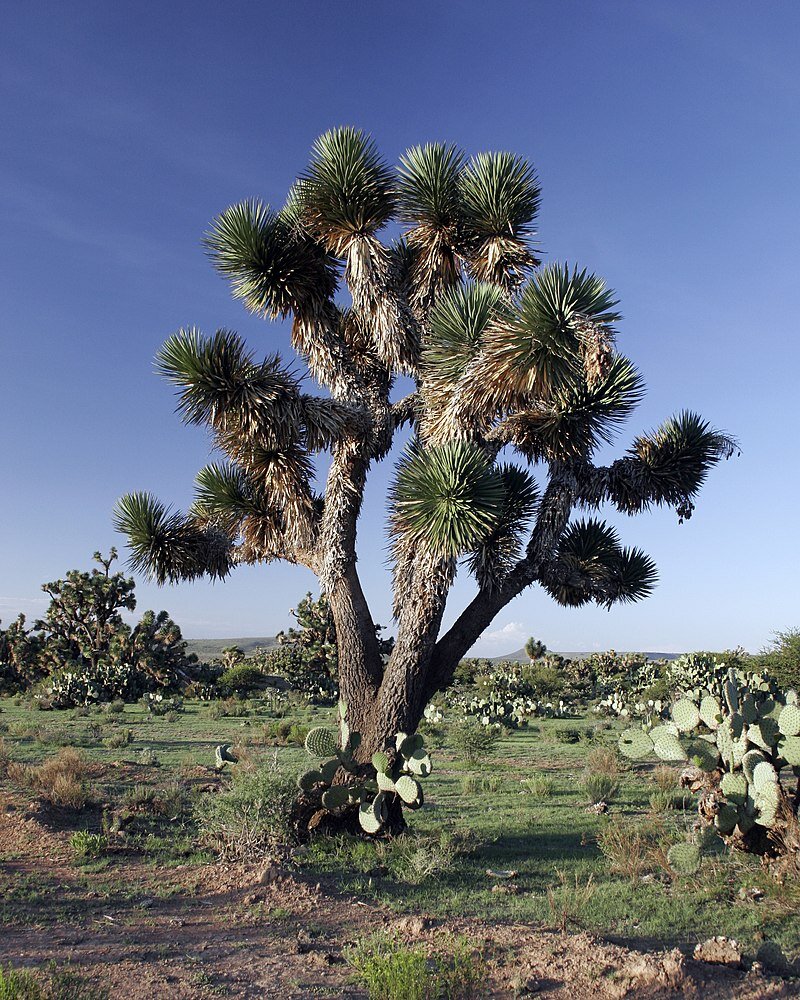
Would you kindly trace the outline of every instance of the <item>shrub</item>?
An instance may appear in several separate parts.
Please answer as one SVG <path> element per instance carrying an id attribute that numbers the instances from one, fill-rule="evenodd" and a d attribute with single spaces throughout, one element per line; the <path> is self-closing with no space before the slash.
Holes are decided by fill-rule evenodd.
<path id="1" fill-rule="evenodd" d="M 412 946 L 390 939 L 386 934 L 377 934 L 369 938 L 360 940 L 346 954 L 347 959 L 367 987 L 370 1000 L 426 1000 L 443 997 L 459 1000 L 470 1000 L 485 995 L 487 972 L 483 958 L 463 940 L 457 941 L 447 954 L 429 959 L 421 946 Z"/>
<path id="2" fill-rule="evenodd" d="M 500 733 L 496 727 L 489 725 L 485 725 L 476 719 L 468 717 L 457 721 L 448 728 L 448 741 L 454 750 L 462 756 L 466 762 L 473 765 L 484 762 L 485 758 L 495 752 Z"/>
<path id="3" fill-rule="evenodd" d="M 128 745 L 133 742 L 133 732 L 129 729 L 122 729 L 112 733 L 109 737 L 104 740 L 104 745 L 110 749 L 120 749 Z"/>
<path id="4" fill-rule="evenodd" d="M 479 776 L 471 773 L 461 775 L 460 785 L 462 793 L 466 795 L 473 795 L 481 788 L 481 780 Z"/>
<path id="5" fill-rule="evenodd" d="M 390 864 L 393 873 L 400 880 L 412 885 L 418 885 L 433 877 L 449 873 L 454 869 L 456 852 L 451 844 L 446 839 L 403 836 L 392 840 Z"/>
<path id="6" fill-rule="evenodd" d="M 559 886 L 548 886 L 547 891 L 547 900 L 551 923 L 564 933 L 571 923 L 579 924 L 595 892 L 595 886 L 591 874 L 585 883 L 581 883 L 578 873 L 574 873 L 574 882 L 570 883 L 564 871 L 556 869 L 559 882 Z"/>
<path id="7" fill-rule="evenodd" d="M 590 804 L 612 801 L 618 794 L 620 786 L 618 780 L 607 774 L 590 772 L 585 775 L 582 785 Z"/>
<path id="8" fill-rule="evenodd" d="M 43 799 L 50 802 L 54 805 L 79 810 L 87 804 L 89 797 L 86 781 L 87 768 L 84 758 L 73 748 L 64 748 L 54 757 L 38 766 L 11 764 L 7 765 L 7 773 L 10 779 L 16 783 L 30 787 Z"/>
<path id="9" fill-rule="evenodd" d="M 465 686 L 473 686 L 480 675 L 490 674 L 495 665 L 490 659 L 482 658 L 467 658 L 461 660 L 455 670 L 453 679 L 453 683 Z"/>
<path id="10" fill-rule="evenodd" d="M 553 795 L 555 788 L 555 783 L 553 779 L 548 776 L 534 773 L 530 777 L 523 779 L 522 784 L 533 797 L 538 800 L 548 798 Z"/>
<path id="11" fill-rule="evenodd" d="M 673 792 L 678 788 L 678 772 L 672 767 L 665 765 L 660 765 L 655 767 L 651 776 L 660 791 Z"/>
<path id="12" fill-rule="evenodd" d="M 0 1000 L 46 1000 L 45 994 L 42 987 L 32 974 L 25 970 L 17 971 L 10 967 L 5 971 L 0 965 Z"/>
<path id="13" fill-rule="evenodd" d="M 82 861 L 93 859 L 102 855 L 108 844 L 107 838 L 102 834 L 91 833 L 87 831 L 77 831 L 70 837 L 70 844 L 74 851 L 77 860 Z"/>
<path id="14" fill-rule="evenodd" d="M 276 768 L 262 767 L 254 769 L 245 769 L 240 765 L 233 770 L 231 783 L 225 790 L 204 798 L 198 808 L 198 817 L 202 840 L 218 852 L 223 859 L 255 860 L 262 857 L 270 848 L 293 840 L 296 832 L 292 816 L 292 810 L 297 794 L 295 779 Z"/>
<path id="15" fill-rule="evenodd" d="M 518 664 L 507 664 L 497 665 L 487 661 L 491 668 L 489 672 L 476 677 L 475 682 L 476 689 L 472 692 L 457 690 L 448 692 L 447 699 L 449 706 L 460 710 L 464 715 L 476 717 L 485 724 L 500 724 L 511 729 L 528 724 L 530 717 L 564 715 L 567 707 L 562 703 L 554 704 L 539 698 L 536 685 L 539 681 L 544 688 L 554 682 L 556 674 L 552 674 L 547 664 L 522 665 Z"/>
<path id="16" fill-rule="evenodd" d="M 594 773 L 603 774 L 616 779 L 625 769 L 623 762 L 616 748 L 608 747 L 595 747 L 589 753 L 586 759 L 587 769 Z"/>
<path id="17" fill-rule="evenodd" d="M 582 735 L 581 730 L 573 728 L 567 728 L 561 727 L 554 730 L 553 735 L 554 740 L 558 743 L 568 745 L 578 743 L 581 739 Z"/>
<path id="18" fill-rule="evenodd" d="M 156 767 L 160 766 L 160 762 L 155 752 L 150 747 L 144 747 L 138 752 L 137 761 L 141 766 Z"/>
<path id="19" fill-rule="evenodd" d="M 6 629 L 0 628 L 0 694 L 6 694 L 24 690 L 30 685 L 43 677 L 45 672 L 40 662 L 42 642 L 42 638 L 26 628 L 26 617 L 21 614 Z"/>
<path id="20" fill-rule="evenodd" d="M 649 803 L 651 811 L 655 813 L 659 813 L 683 807 L 684 797 L 679 794 L 675 788 L 671 789 L 665 789 L 659 788 L 649 795 Z"/>
<path id="21" fill-rule="evenodd" d="M 260 667 L 250 662 L 244 661 L 231 666 L 222 673 L 217 682 L 217 690 L 222 697 L 230 697 L 238 694 L 245 695 L 263 682 L 263 673 Z"/>
<path id="22" fill-rule="evenodd" d="M 779 686 L 783 688 L 800 688 L 800 627 L 786 630 L 775 632 L 772 643 L 758 657 L 754 657 L 752 662 L 752 669 L 761 670 L 767 670 L 776 680 Z"/>
<path id="23" fill-rule="evenodd" d="M 613 819 L 603 824 L 596 838 L 598 846 L 608 863 L 610 872 L 622 875 L 635 882 L 646 872 L 657 869 L 664 859 L 659 860 L 659 852 L 665 836 L 663 824 L 648 825 L 641 822 Z"/>
<path id="24" fill-rule="evenodd" d="M 52 672 L 48 683 L 53 708 L 67 708 L 87 705 L 93 702 L 123 700 L 135 690 L 137 682 L 134 667 L 129 663 L 107 661 L 96 664 L 69 661 Z"/>

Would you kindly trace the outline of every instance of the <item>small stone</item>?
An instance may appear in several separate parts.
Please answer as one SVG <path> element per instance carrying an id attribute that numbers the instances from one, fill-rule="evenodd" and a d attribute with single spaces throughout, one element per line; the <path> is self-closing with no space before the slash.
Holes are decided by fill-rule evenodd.
<path id="1" fill-rule="evenodd" d="M 725 965 L 735 968 L 741 967 L 742 961 L 741 949 L 736 941 L 723 936 L 715 936 L 695 945 L 694 959 L 702 962 Z"/>
<path id="2" fill-rule="evenodd" d="M 267 885 L 271 884 L 277 880 L 280 874 L 280 869 L 275 865 L 270 865 L 262 872 L 259 880 L 261 885 Z"/>
<path id="3" fill-rule="evenodd" d="M 402 933 L 406 933 L 410 935 L 417 936 L 421 934 L 428 926 L 428 922 L 426 918 L 421 916 L 407 916 L 396 921 L 395 928 Z"/>

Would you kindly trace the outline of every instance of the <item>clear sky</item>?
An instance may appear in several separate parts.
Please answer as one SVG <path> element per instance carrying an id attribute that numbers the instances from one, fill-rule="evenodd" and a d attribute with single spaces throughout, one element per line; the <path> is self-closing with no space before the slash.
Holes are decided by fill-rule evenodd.
<path id="1" fill-rule="evenodd" d="M 350 123 L 370 130 L 391 162 L 409 145 L 432 140 L 456 141 L 468 151 L 510 148 L 534 161 L 544 190 L 538 237 L 548 260 L 574 261 L 603 275 L 622 300 L 621 346 L 646 373 L 650 392 L 619 444 L 684 406 L 740 437 L 744 453 L 714 471 L 691 521 L 681 526 L 668 510 L 618 522 L 624 541 L 644 547 L 660 565 L 660 586 L 647 602 L 612 611 L 559 609 L 540 590 L 528 590 L 502 613 L 474 651 L 489 654 L 512 651 L 532 632 L 554 649 L 761 648 L 775 629 L 799 625 L 798 467 L 800 264 L 800 4 L 787 2 L 664 0 L 460 0 L 292 0 L 253 2 L 0 2 L 0 618 L 42 611 L 41 583 L 90 564 L 92 551 L 121 543 L 109 521 L 115 499 L 125 491 L 150 488 L 163 499 L 186 506 L 195 472 L 209 459 L 204 433 L 179 424 L 170 389 L 152 373 L 152 357 L 164 339 L 182 325 L 236 328 L 264 354 L 287 345 L 286 331 L 249 316 L 203 257 L 200 239 L 215 213 L 252 195 L 280 204 L 316 136 L 331 126 Z M 190 637 L 268 635 L 289 624 L 288 607 L 315 583 L 307 571 L 284 566 L 240 569 L 223 584 L 193 583 L 163 590 L 139 581 L 139 609 L 167 607 Z M 378 621 L 390 621 L 383 504 L 390 464 L 374 474 L 361 523 L 360 568 Z M 454 588 L 449 618 L 468 600 L 472 584 L 465 578 Z"/>

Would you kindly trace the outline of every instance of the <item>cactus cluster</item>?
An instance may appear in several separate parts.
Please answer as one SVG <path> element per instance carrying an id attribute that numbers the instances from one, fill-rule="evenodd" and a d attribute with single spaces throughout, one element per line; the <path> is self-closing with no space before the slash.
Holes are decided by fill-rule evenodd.
<path id="1" fill-rule="evenodd" d="M 731 669 L 724 674 L 717 674 L 712 685 L 685 692 L 672 706 L 668 717 L 650 728 L 628 728 L 620 737 L 619 748 L 627 757 L 638 760 L 654 756 L 667 762 L 691 762 L 714 779 L 711 783 L 715 790 L 713 823 L 720 836 L 744 838 L 755 825 L 769 829 L 774 826 L 781 801 L 788 799 L 780 781 L 780 770 L 789 767 L 800 777 L 800 707 L 796 691 L 781 693 L 771 681 L 759 676 L 748 676 Z"/>
<path id="2" fill-rule="evenodd" d="M 388 820 L 390 802 L 394 796 L 410 809 L 419 809 L 423 803 L 423 793 L 419 780 L 431 772 L 431 762 L 421 735 L 398 733 L 395 738 L 395 751 L 392 762 L 388 753 L 379 750 L 372 757 L 373 775 L 364 776 L 364 766 L 356 762 L 354 755 L 361 742 L 360 734 L 350 730 L 346 718 L 347 704 L 340 700 L 338 708 L 340 732 L 338 738 L 335 731 L 322 727 L 309 730 L 304 746 L 311 757 L 326 758 L 315 768 L 302 774 L 298 780 L 298 787 L 307 793 L 322 786 L 321 804 L 326 810 L 335 811 L 350 805 L 358 805 L 359 824 L 366 833 L 377 834 Z M 333 780 L 341 767 L 353 777 L 348 782 L 334 785 Z"/>

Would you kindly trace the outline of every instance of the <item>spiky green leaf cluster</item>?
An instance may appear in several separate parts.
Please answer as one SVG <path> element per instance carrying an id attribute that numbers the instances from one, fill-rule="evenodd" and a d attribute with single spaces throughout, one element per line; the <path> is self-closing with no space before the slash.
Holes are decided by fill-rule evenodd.
<path id="1" fill-rule="evenodd" d="M 418 445 L 410 449 L 399 465 L 392 495 L 393 530 L 407 542 L 424 546 L 426 550 L 444 558 L 453 558 L 472 549 L 496 527 L 503 511 L 505 491 L 502 477 L 488 462 L 481 449 L 467 442 L 449 442 L 440 446 L 426 449 Z"/>
<path id="2" fill-rule="evenodd" d="M 253 200 L 233 205 L 216 218 L 205 240 L 212 262 L 219 272 L 230 281 L 235 296 L 243 301 L 250 311 L 272 319 L 295 315 L 314 315 L 326 308 L 337 287 L 337 272 L 335 263 L 318 244 L 300 229 L 292 212 L 280 213 L 259 201 Z"/>
<path id="3" fill-rule="evenodd" d="M 657 574 L 654 562 L 639 549 L 622 547 L 615 529 L 597 519 L 589 518 L 576 521 L 568 525 L 561 537 L 558 548 L 558 561 L 551 576 L 545 580 L 545 587 L 554 599 L 564 606 L 580 606 L 592 600 L 607 606 L 617 602 L 636 601 L 649 595 L 655 585 Z"/>

